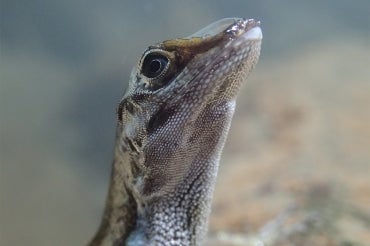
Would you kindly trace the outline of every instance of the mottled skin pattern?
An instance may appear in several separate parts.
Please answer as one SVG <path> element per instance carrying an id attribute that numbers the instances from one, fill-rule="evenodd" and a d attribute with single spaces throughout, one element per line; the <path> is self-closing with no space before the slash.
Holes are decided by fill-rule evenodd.
<path id="1" fill-rule="evenodd" d="M 199 33 L 188 38 L 169 40 L 149 47 L 144 53 L 138 64 L 132 71 L 129 86 L 119 105 L 116 144 L 110 188 L 106 207 L 101 225 L 90 245 L 201 245 L 205 237 L 210 210 L 212 195 L 220 158 L 234 112 L 236 96 L 243 82 L 258 60 L 262 36 L 257 21 L 231 18 L 214 23 Z"/>

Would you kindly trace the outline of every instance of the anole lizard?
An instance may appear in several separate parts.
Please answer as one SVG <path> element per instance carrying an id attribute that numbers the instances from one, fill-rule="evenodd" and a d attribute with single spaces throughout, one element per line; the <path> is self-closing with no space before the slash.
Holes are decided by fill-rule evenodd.
<path id="1" fill-rule="evenodd" d="M 198 245 L 204 242 L 210 210 L 212 195 L 221 153 L 228 133 L 235 106 L 236 97 L 241 86 L 259 59 L 262 33 L 258 22 L 250 19 L 228 18 L 214 23 L 187 38 L 168 40 L 148 47 L 132 72 L 128 88 L 119 105 L 115 150 L 108 199 L 100 228 L 89 245 Z"/>

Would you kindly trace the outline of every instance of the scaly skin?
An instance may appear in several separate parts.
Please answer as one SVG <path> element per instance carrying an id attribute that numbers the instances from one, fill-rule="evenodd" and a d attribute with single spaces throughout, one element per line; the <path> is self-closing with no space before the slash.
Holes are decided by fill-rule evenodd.
<path id="1" fill-rule="evenodd" d="M 129 86 L 119 105 L 116 143 L 110 187 L 106 207 L 100 228 L 89 245 L 201 245 L 206 235 L 213 190 L 221 154 L 234 112 L 236 96 L 243 82 L 258 61 L 262 37 L 258 21 L 232 18 L 216 22 L 187 38 L 170 40 L 151 46 L 145 51 L 137 66 L 132 71 Z"/>

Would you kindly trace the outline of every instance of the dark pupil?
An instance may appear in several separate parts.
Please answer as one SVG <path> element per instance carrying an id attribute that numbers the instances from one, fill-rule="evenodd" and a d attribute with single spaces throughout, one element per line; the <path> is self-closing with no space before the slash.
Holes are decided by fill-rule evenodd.
<path id="1" fill-rule="evenodd" d="M 167 57 L 157 54 L 148 54 L 144 59 L 143 65 L 142 67 L 142 71 L 145 76 L 149 78 L 154 78 L 160 75 L 165 69 L 168 63 L 168 61 Z"/>
<path id="2" fill-rule="evenodd" d="M 160 71 L 162 64 L 160 60 L 156 59 L 154 60 L 152 60 L 150 64 L 150 72 L 154 73 L 158 73 L 156 72 Z"/>

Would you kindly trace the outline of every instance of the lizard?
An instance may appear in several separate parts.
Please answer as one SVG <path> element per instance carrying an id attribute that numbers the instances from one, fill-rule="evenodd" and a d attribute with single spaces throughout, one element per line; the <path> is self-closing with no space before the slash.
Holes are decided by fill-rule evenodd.
<path id="1" fill-rule="evenodd" d="M 131 72 L 129 84 L 117 109 L 117 126 L 110 185 L 105 209 L 99 229 L 89 244 L 90 246 L 113 245 L 202 245 L 205 241 L 213 192 L 221 155 L 235 109 L 237 95 L 247 76 L 255 66 L 259 58 L 262 38 L 260 22 L 252 19 L 236 18 L 226 18 L 213 23 L 188 37 L 168 40 L 149 46 L 144 52 L 137 65 Z"/>

